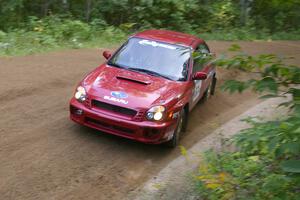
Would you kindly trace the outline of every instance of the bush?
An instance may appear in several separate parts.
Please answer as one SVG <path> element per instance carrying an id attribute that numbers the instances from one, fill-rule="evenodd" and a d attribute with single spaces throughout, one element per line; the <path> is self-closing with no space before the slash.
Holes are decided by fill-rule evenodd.
<path id="1" fill-rule="evenodd" d="M 250 128 L 243 130 L 231 140 L 238 149 L 232 152 L 228 151 L 220 152 L 210 151 L 204 154 L 205 159 L 201 164 L 196 179 L 196 184 L 200 195 L 208 199 L 290 199 L 288 200 L 298 199 L 300 192 L 300 91 L 299 87 L 300 83 L 300 68 L 296 66 L 285 65 L 282 60 L 273 55 L 259 55 L 254 57 L 243 53 L 238 53 L 230 59 L 220 59 L 215 62 L 219 65 L 231 69 L 237 69 L 253 73 L 259 74 L 258 78 L 246 81 L 232 80 L 226 81 L 222 88 L 231 92 L 241 92 L 249 88 L 257 92 L 266 94 L 262 98 L 284 97 L 289 95 L 293 98 L 282 104 L 282 106 L 287 106 L 291 109 L 287 117 L 273 121 L 259 122 L 253 118 L 245 119 L 251 126 Z M 240 51 L 239 47 L 236 45 L 230 48 L 233 51 Z"/>
<path id="2" fill-rule="evenodd" d="M 27 54 L 61 48 L 76 48 L 89 47 L 110 46 L 114 46 L 125 40 L 128 35 L 139 30 L 140 28 L 140 24 L 134 23 L 123 23 L 118 28 L 114 26 L 108 26 L 106 22 L 102 19 L 95 19 L 89 23 L 71 19 L 69 16 L 57 16 L 53 15 L 41 19 L 34 17 L 29 17 L 26 22 L 20 25 L 20 28 L 16 29 L 11 29 L 6 33 L 0 30 L 0 55 L 14 55 Z M 286 39 L 293 40 L 300 39 L 300 32 L 296 31 L 288 33 L 282 32 L 272 35 L 269 34 L 267 30 L 262 30 L 258 31 L 250 26 L 243 28 L 218 29 L 213 31 L 209 30 L 211 28 L 205 29 L 194 29 L 195 24 L 188 24 L 175 29 L 196 34 L 203 39 L 216 40 L 243 40 L 272 39 Z M 229 1 L 227 1 L 228 3 L 225 10 L 228 9 L 224 14 L 229 19 L 231 19 L 233 8 Z M 166 3 L 175 6 L 177 10 L 183 9 L 189 5 L 179 4 L 173 5 L 174 2 Z M 166 19 L 165 21 L 159 21 L 158 23 L 170 28 L 175 27 L 165 25 L 170 22 Z M 218 9 L 222 4 L 213 9 L 216 9 L 223 12 L 222 9 Z M 147 28 L 152 28 L 151 23 L 148 23 Z M 178 16 L 172 16 L 175 22 Z M 199 30 L 201 34 L 198 33 L 194 30 Z M 171 12 L 168 8 L 165 12 Z M 234 22 L 229 22 L 227 23 L 231 24 Z"/>
<path id="3" fill-rule="evenodd" d="M 35 17 L 31 17 L 28 24 L 27 29 L 28 32 L 35 31 L 33 32 L 38 32 L 42 34 L 52 36 L 56 41 L 60 41 L 71 40 L 76 39 L 84 41 L 89 39 L 91 35 L 91 26 L 78 20 L 73 20 L 60 18 L 56 16 L 51 16 L 40 20 Z"/>
<path id="4" fill-rule="evenodd" d="M 36 52 L 46 51 L 59 48 L 79 48 L 87 46 L 93 46 L 97 45 L 101 46 L 106 45 L 113 45 L 118 43 L 126 37 L 126 33 L 117 28 L 105 26 L 104 22 L 98 20 L 94 21 L 90 24 L 75 20 L 61 18 L 57 16 L 50 16 L 41 20 L 35 17 L 30 17 L 27 23 L 23 25 L 23 29 L 14 29 L 7 33 L 0 31 L 0 55 L 11 55 L 28 54 Z"/>
<path id="5" fill-rule="evenodd" d="M 242 28 L 234 28 L 227 30 L 221 30 L 217 31 L 209 32 L 200 31 L 197 35 L 202 38 L 208 40 L 218 40 L 233 41 L 244 40 L 248 41 L 261 40 L 300 40 L 300 30 L 296 31 L 284 32 L 278 32 L 271 34 L 268 30 L 264 29 L 260 30 L 256 30 L 255 28 L 248 27 L 244 27 Z"/>

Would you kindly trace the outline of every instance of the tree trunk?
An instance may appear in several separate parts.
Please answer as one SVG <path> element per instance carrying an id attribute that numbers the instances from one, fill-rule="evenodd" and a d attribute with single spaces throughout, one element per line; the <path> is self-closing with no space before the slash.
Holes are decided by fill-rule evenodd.
<path id="1" fill-rule="evenodd" d="M 64 12 L 69 12 L 69 4 L 68 0 L 62 0 L 62 5 Z"/>
<path id="2" fill-rule="evenodd" d="M 246 6 L 246 0 L 240 0 L 241 13 L 240 14 L 240 22 L 243 27 L 246 23 L 246 14 L 247 6 L 246 8 L 247 4 Z"/>
<path id="3" fill-rule="evenodd" d="M 86 13 L 85 11 L 86 22 L 89 22 L 90 21 L 90 17 L 91 11 L 92 0 L 86 0 Z"/>
<path id="4" fill-rule="evenodd" d="M 42 16 L 47 16 L 48 14 L 50 4 L 51 6 L 52 0 L 44 0 L 43 4 L 42 5 L 41 12 L 42 10 Z"/>

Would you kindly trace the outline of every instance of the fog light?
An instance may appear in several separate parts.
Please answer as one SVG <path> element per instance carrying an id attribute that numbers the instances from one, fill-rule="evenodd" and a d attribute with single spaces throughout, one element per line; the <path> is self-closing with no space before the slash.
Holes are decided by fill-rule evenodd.
<path id="1" fill-rule="evenodd" d="M 158 129 L 145 129 L 144 135 L 146 138 L 153 139 L 160 136 L 160 134 L 159 136 L 160 130 Z"/>

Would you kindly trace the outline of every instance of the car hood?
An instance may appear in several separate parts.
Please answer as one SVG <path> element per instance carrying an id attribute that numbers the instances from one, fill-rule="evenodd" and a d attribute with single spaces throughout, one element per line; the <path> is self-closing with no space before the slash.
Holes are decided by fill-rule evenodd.
<path id="1" fill-rule="evenodd" d="M 183 82 L 172 81 L 161 77 L 157 77 L 142 73 L 114 67 L 104 64 L 99 67 L 92 72 L 83 80 L 82 85 L 85 87 L 90 98 L 120 106 L 139 109 L 144 108 L 149 108 L 153 105 L 163 105 L 170 104 L 170 102 L 177 102 L 177 100 L 184 92 L 184 87 L 185 83 Z"/>

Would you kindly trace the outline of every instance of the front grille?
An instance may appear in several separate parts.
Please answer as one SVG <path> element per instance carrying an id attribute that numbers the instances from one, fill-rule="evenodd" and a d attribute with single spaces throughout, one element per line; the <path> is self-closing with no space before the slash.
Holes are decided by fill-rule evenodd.
<path id="1" fill-rule="evenodd" d="M 135 121 L 142 121 L 144 117 L 144 112 L 143 111 L 139 111 L 139 113 L 138 111 L 134 118 Z"/>
<path id="2" fill-rule="evenodd" d="M 87 96 L 85 101 L 83 103 L 86 107 L 90 108 L 91 107 L 90 102 L 90 100 L 88 96 Z"/>
<path id="3" fill-rule="evenodd" d="M 137 114 L 137 111 L 130 109 L 114 105 L 110 104 L 95 100 L 92 100 L 92 106 L 97 108 L 113 112 L 133 117 L 134 116 Z"/>
<path id="4" fill-rule="evenodd" d="M 92 118 L 86 117 L 86 122 L 100 127 L 105 129 L 114 130 L 125 133 L 129 134 L 133 134 L 134 132 L 134 130 L 128 128 L 122 127 L 115 125 L 109 124 L 102 121 L 97 120 Z"/>

